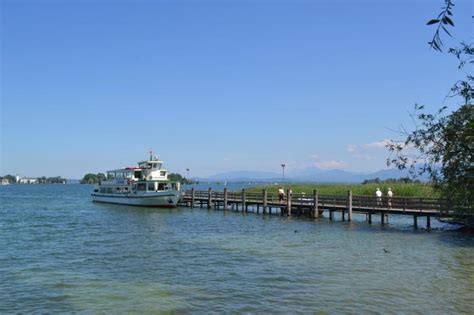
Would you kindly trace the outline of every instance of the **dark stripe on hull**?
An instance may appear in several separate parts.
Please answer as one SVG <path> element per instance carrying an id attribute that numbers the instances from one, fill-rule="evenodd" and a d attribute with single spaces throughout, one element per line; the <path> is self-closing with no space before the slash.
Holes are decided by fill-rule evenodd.
<path id="1" fill-rule="evenodd" d="M 101 201 L 97 200 L 93 200 L 93 202 L 95 202 L 109 204 L 123 205 L 135 207 L 139 207 L 158 208 L 175 208 L 178 206 L 176 205 L 146 205 L 134 204 L 130 204 L 114 202 Z"/>

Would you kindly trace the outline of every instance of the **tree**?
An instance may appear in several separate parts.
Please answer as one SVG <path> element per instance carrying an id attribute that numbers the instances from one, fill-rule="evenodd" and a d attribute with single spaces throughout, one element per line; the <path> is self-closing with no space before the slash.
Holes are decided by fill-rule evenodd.
<path id="1" fill-rule="evenodd" d="M 46 179 L 46 183 L 51 184 L 61 184 L 66 183 L 66 179 L 63 178 L 59 176 L 55 176 L 57 177 L 50 177 Z"/>
<path id="2" fill-rule="evenodd" d="M 80 182 L 82 184 L 95 184 L 100 182 L 106 180 L 106 178 L 105 174 L 101 173 L 94 174 L 92 173 L 87 173 Z"/>
<path id="3" fill-rule="evenodd" d="M 464 213 L 466 211 L 472 214 L 474 199 L 474 107 L 472 103 L 474 92 L 472 87 L 474 83 L 474 76 L 466 70 L 466 77 L 454 84 L 448 97 L 455 99 L 461 99 L 461 103 L 457 105 L 457 109 L 450 113 L 446 113 L 447 107 L 443 106 L 434 114 L 424 113 L 424 105 L 415 105 L 415 111 L 412 117 L 415 123 L 415 130 L 410 132 L 402 130 L 405 140 L 401 141 L 392 141 L 388 146 L 391 156 L 387 159 L 388 164 L 394 164 L 400 169 L 409 169 L 411 174 L 415 176 L 427 173 L 435 183 L 435 187 L 454 209 Z M 433 40 L 429 42 L 430 47 L 441 53 L 443 45 L 440 36 L 441 29 L 450 36 L 447 26 L 455 27 L 451 18 L 454 5 L 453 0 L 445 0 L 445 5 L 437 18 L 429 21 L 428 25 L 438 24 Z M 455 56 L 459 62 L 459 69 L 465 69 L 465 65 L 470 65 L 474 63 L 474 49 L 471 44 L 467 44 L 463 42 L 460 47 L 450 48 L 448 53 Z"/>
<path id="4" fill-rule="evenodd" d="M 443 141 L 446 146 L 444 149 L 442 161 L 442 167 L 443 179 L 439 183 L 443 185 L 441 188 L 445 196 L 454 201 L 461 207 L 471 207 L 474 202 L 474 165 L 473 160 L 474 144 L 474 106 L 466 104 L 449 116 L 443 134 Z"/>
<path id="5" fill-rule="evenodd" d="M 168 175 L 168 179 L 171 181 L 175 182 L 179 182 L 183 184 L 191 184 L 192 182 L 192 180 L 190 180 L 182 176 L 181 174 L 177 173 L 171 173 Z"/>
<path id="6" fill-rule="evenodd" d="M 9 175 L 6 175 L 0 178 L 1 179 L 5 179 L 9 182 L 7 183 L 16 183 L 16 177 L 12 175 L 8 174 Z"/>

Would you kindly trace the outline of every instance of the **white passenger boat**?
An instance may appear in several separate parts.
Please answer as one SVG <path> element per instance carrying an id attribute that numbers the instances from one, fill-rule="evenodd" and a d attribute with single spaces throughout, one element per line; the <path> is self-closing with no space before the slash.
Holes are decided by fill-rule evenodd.
<path id="1" fill-rule="evenodd" d="M 96 186 L 92 195 L 93 201 L 98 202 L 110 203 L 128 205 L 154 207 L 176 207 L 181 195 L 180 188 L 180 183 L 171 182 L 168 178 L 168 171 L 163 168 L 163 161 L 158 160 L 150 151 L 150 160 L 138 162 L 138 166 L 130 167 L 107 171 L 107 179 L 101 182 Z"/>

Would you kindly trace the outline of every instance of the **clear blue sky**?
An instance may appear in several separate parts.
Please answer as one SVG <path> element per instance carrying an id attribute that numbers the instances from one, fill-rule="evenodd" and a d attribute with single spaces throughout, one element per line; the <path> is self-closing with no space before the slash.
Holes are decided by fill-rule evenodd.
<path id="1" fill-rule="evenodd" d="M 451 85 L 461 77 L 455 58 L 429 50 L 427 43 L 435 31 L 426 25 L 426 21 L 438 14 L 444 0 L 288 1 L 253 0 L 227 1 L 5 1 L 1 2 L 1 157 L 0 174 L 12 173 L 26 176 L 57 175 L 79 179 L 85 172 L 97 172 L 134 163 L 147 156 L 148 149 L 154 149 L 170 170 L 184 173 L 188 166 L 193 177 L 233 170 L 260 170 L 280 172 L 280 163 L 287 162 L 288 170 L 312 166 L 360 171 L 383 170 L 387 153 L 380 145 L 383 140 L 398 137 L 394 130 L 401 124 L 412 127 L 408 114 L 416 101 L 437 108 L 445 99 Z M 447 47 L 461 40 L 472 40 L 472 1 L 456 1 L 453 39 L 444 38 Z"/>

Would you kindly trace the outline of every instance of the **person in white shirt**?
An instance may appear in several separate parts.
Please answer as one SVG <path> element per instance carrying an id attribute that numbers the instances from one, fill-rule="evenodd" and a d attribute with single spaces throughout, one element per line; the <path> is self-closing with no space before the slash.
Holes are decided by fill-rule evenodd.
<path id="1" fill-rule="evenodd" d="M 376 196 L 377 206 L 381 206 L 382 204 L 382 195 L 383 195 L 381 191 L 380 192 L 380 188 L 377 188 L 376 190 L 376 194 L 375 192 Z"/>
<path id="2" fill-rule="evenodd" d="M 279 198 L 279 202 L 282 202 L 284 199 L 285 194 L 283 188 L 281 187 L 279 187 L 278 192 Z"/>
<path id="3" fill-rule="evenodd" d="M 388 207 L 391 208 L 392 206 L 392 201 L 393 193 L 391 189 L 392 188 L 388 188 L 387 197 L 388 195 Z"/>

